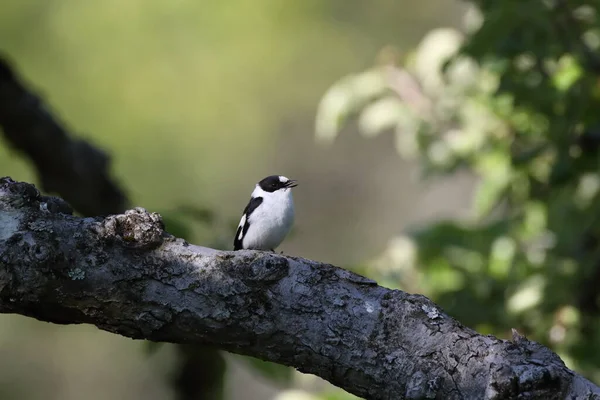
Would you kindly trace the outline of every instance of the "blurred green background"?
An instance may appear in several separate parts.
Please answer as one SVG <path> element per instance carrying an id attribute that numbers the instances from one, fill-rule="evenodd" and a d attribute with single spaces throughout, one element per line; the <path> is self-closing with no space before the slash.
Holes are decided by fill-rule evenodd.
<path id="1" fill-rule="evenodd" d="M 293 233 L 280 248 L 287 253 L 334 263 L 370 276 L 386 286 L 426 294 L 462 322 L 482 332 L 506 338 L 513 327 L 556 350 L 569 366 L 600 382 L 600 349 L 597 292 L 600 282 L 597 230 L 600 140 L 596 140 L 599 94 L 594 54 L 599 46 L 596 3 L 507 0 L 502 2 L 305 0 L 293 2 L 267 0 L 210 2 L 185 0 L 109 0 L 94 3 L 69 0 L 5 0 L 0 15 L 0 50 L 72 131 L 105 149 L 112 157 L 113 174 L 126 190 L 132 204 L 162 213 L 170 231 L 196 243 L 229 250 L 234 227 L 256 181 L 269 174 L 282 174 L 300 181 L 295 193 L 297 220 Z M 84 326 L 55 326 L 16 316 L 0 316 L 0 399 L 180 399 L 171 381 L 181 367 L 181 354 L 171 344 L 154 347 Z M 346 399 L 351 397 L 316 378 L 239 356 L 227 355 L 224 399 Z M 26 160 L 6 146 L 0 146 L 0 175 L 36 183 L 36 175 Z"/>

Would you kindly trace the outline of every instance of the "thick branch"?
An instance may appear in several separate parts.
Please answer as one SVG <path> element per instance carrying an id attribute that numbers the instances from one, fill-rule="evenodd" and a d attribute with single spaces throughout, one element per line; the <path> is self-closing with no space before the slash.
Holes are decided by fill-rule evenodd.
<path id="1" fill-rule="evenodd" d="M 56 323 L 91 323 L 102 329 L 130 337 L 170 342 L 203 344 L 296 367 L 301 371 L 315 374 L 357 395 L 372 399 L 529 399 L 600 398 L 600 388 L 567 369 L 559 358 L 547 348 L 518 336 L 511 342 L 480 335 L 449 317 L 427 298 L 381 287 L 373 281 L 336 267 L 300 258 L 253 251 L 225 252 L 192 245 L 165 233 L 159 216 L 140 209 L 105 218 L 78 218 L 69 214 L 69 207 L 59 199 L 41 196 L 32 185 L 5 179 L 0 180 L 0 312 L 21 314 Z"/>
<path id="2" fill-rule="evenodd" d="M 126 208 L 126 199 L 121 189 L 110 177 L 108 171 L 108 158 L 107 154 L 83 140 L 71 137 L 62 125 L 48 111 L 40 99 L 23 85 L 5 60 L 0 57 L 0 125 L 6 139 L 13 147 L 27 156 L 35 166 L 43 189 L 49 192 L 59 193 L 78 211 L 85 215 L 106 215 L 120 212 Z"/>

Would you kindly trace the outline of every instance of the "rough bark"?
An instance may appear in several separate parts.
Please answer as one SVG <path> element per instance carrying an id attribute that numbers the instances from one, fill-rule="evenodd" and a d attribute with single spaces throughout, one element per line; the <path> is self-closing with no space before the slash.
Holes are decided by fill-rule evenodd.
<path id="1" fill-rule="evenodd" d="M 60 199 L 42 196 L 32 185 L 3 178 L 0 182 L 0 312 L 20 314 L 55 323 L 89 323 L 105 330 L 138 339 L 207 345 L 295 367 L 301 371 L 318 375 L 356 395 L 371 399 L 600 399 L 600 388 L 566 368 L 558 356 L 545 347 L 517 335 L 510 341 L 480 335 L 446 315 L 439 307 L 423 296 L 380 287 L 373 281 L 340 268 L 302 258 L 255 251 L 227 252 L 191 245 L 164 232 L 160 216 L 140 209 L 104 218 L 80 218 L 70 215 L 70 207 Z"/>
<path id="2" fill-rule="evenodd" d="M 0 126 L 8 143 L 31 160 L 35 167 L 41 186 L 45 191 L 58 193 L 83 215 L 105 215 L 120 212 L 126 208 L 126 199 L 121 189 L 108 174 L 109 157 L 106 153 L 84 140 L 71 136 L 60 122 L 48 111 L 42 101 L 22 84 L 6 60 L 0 58 Z"/>

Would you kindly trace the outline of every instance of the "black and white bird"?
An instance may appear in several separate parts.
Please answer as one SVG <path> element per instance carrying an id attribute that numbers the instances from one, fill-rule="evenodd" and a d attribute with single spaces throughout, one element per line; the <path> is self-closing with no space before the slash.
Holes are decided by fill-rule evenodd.
<path id="1" fill-rule="evenodd" d="M 255 188 L 251 195 L 251 199 L 246 207 L 239 223 L 234 241 L 234 250 L 246 249 L 274 251 L 282 242 L 290 230 L 294 221 L 294 206 L 291 188 L 297 186 L 296 181 L 280 175 L 273 175 L 265 178 L 256 184 Z"/>

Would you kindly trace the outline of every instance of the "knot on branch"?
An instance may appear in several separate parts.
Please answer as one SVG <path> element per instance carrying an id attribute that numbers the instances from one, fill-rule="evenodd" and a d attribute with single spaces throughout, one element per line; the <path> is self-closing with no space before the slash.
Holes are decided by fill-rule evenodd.
<path id="1" fill-rule="evenodd" d="M 546 365 L 553 365 L 564 366 L 564 363 L 558 355 L 545 346 L 537 342 L 528 340 L 525 336 L 520 334 L 516 329 L 512 328 L 512 341 L 508 344 L 507 349 L 523 353 L 530 359 L 533 364 Z"/>
<path id="2" fill-rule="evenodd" d="M 528 393 L 534 398 L 555 399 L 563 398 L 562 391 L 561 371 L 564 371 L 564 363 L 557 355 L 544 346 L 536 342 L 530 341 L 513 329 L 513 341 L 504 343 L 501 352 L 514 359 L 513 363 L 507 363 L 506 359 L 500 360 L 496 351 L 492 351 L 488 357 L 491 362 L 491 366 L 488 384 L 486 391 L 486 398 L 495 400 L 516 398 L 519 394 Z"/>
<path id="3" fill-rule="evenodd" d="M 38 207 L 40 211 L 52 213 L 59 213 L 71 215 L 73 211 L 69 204 L 60 198 L 47 196 L 42 196 L 37 188 L 32 184 L 21 182 L 17 182 L 8 177 L 4 177 L 0 179 L 0 200 L 6 205 L 15 208 L 24 207 L 22 206 Z"/>
<path id="4" fill-rule="evenodd" d="M 122 214 L 109 216 L 101 223 L 101 234 L 108 238 L 117 238 L 125 247 L 140 249 L 150 249 L 156 247 L 163 243 L 164 225 L 161 216 L 156 213 L 149 213 L 144 208 L 136 207 L 135 209 L 129 210 Z"/>
<path id="5" fill-rule="evenodd" d="M 24 206 L 28 206 L 40 199 L 40 194 L 36 187 L 32 184 L 17 182 L 8 177 L 0 178 L 0 200 L 6 205 L 16 208 Z"/>

